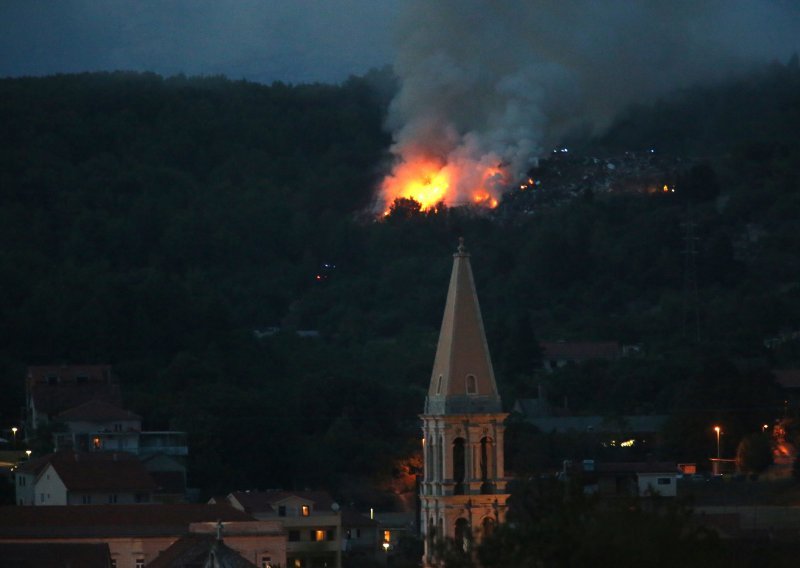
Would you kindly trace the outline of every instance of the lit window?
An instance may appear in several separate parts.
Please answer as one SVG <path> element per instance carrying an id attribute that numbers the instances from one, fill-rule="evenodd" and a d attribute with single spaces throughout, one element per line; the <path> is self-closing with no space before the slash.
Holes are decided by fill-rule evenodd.
<path id="1" fill-rule="evenodd" d="M 466 376 L 466 390 L 467 394 L 477 394 L 477 384 L 475 375 L 470 374 Z"/>
<path id="2" fill-rule="evenodd" d="M 261 563 L 261 568 L 272 568 L 271 561 L 271 557 L 269 556 L 262 556 Z"/>
<path id="3" fill-rule="evenodd" d="M 383 537 L 384 542 L 390 542 L 391 540 L 391 531 L 387 530 L 384 530 L 383 533 L 384 536 Z"/>
<path id="4" fill-rule="evenodd" d="M 94 437 L 92 441 L 94 449 L 100 449 L 101 447 L 101 439 L 98 437 Z"/>
<path id="5" fill-rule="evenodd" d="M 325 531 L 323 530 L 315 530 L 313 531 L 312 532 L 312 540 L 317 541 L 315 542 L 320 542 L 325 540 Z"/>
<path id="6" fill-rule="evenodd" d="M 304 517 L 306 517 L 310 515 L 310 507 L 306 505 L 303 505 L 301 508 L 301 515 Z"/>

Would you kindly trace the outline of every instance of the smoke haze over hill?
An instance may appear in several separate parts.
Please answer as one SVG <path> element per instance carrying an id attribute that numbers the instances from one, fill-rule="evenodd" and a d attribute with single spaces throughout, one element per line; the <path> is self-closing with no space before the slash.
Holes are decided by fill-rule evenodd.
<path id="1" fill-rule="evenodd" d="M 388 126 L 394 134 L 393 152 L 405 162 L 419 155 L 433 156 L 447 163 L 479 163 L 479 169 L 504 162 L 512 175 L 519 175 L 569 131 L 578 128 L 596 131 L 608 125 L 618 111 L 634 102 L 645 102 L 695 84 L 712 82 L 748 69 L 753 64 L 774 58 L 786 60 L 800 47 L 800 5 L 790 2 L 771 2 L 764 0 L 640 2 L 588 0 L 564 3 L 557 0 L 532 2 L 470 0 L 407 1 L 397 26 L 397 55 L 395 67 L 402 86 L 391 106 Z"/>

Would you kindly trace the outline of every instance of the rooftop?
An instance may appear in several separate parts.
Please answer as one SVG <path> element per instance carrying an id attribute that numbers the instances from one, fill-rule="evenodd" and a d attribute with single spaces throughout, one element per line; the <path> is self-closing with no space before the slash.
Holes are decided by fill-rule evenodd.
<path id="1" fill-rule="evenodd" d="M 83 403 L 75 407 L 60 412 L 56 417 L 57 420 L 65 422 L 74 421 L 101 422 L 124 421 L 141 421 L 141 416 L 108 402 L 95 399 Z"/>
<path id="2" fill-rule="evenodd" d="M 44 538 L 65 537 L 155 536 L 184 534 L 189 532 L 189 526 L 193 523 L 204 522 L 255 521 L 253 517 L 226 504 L 143 504 L 139 505 L 112 505 L 36 506 L 32 507 L 10 506 L 0 507 L 0 537 L 23 537 Z"/>
<path id="3" fill-rule="evenodd" d="M 328 512 L 332 511 L 333 500 L 328 492 L 320 491 L 299 491 L 293 492 L 276 490 L 274 491 L 240 491 L 234 492 L 229 495 L 241 504 L 248 513 L 257 513 L 270 512 L 274 511 L 279 503 L 288 499 L 297 498 L 309 502 L 314 505 L 313 510 L 317 512 Z"/>

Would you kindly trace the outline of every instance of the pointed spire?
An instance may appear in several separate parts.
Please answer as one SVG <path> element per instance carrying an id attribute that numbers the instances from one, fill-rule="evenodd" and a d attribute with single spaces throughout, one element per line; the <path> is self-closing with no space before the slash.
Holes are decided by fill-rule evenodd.
<path id="1" fill-rule="evenodd" d="M 457 252 L 453 255 L 454 261 L 432 375 L 426 403 L 425 414 L 501 413 L 501 402 L 497 389 L 470 263 L 470 256 L 464 244 L 464 239 L 460 237 Z"/>

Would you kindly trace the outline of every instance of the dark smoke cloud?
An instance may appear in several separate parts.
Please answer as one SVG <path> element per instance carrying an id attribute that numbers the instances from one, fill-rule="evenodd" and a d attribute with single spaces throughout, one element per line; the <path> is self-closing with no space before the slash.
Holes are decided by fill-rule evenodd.
<path id="1" fill-rule="evenodd" d="M 800 2 L 757 0 L 542 0 L 538 1 L 486 0 L 407 0 L 397 25 L 395 66 L 402 88 L 393 102 L 388 123 L 395 135 L 395 153 L 404 157 L 430 152 L 448 161 L 504 161 L 518 174 L 569 130 L 579 126 L 601 129 L 624 107 L 635 101 L 647 101 L 693 84 L 712 82 L 774 57 L 784 61 L 800 48 Z"/>
<path id="2" fill-rule="evenodd" d="M 397 8 L 396 0 L 0 0 L 0 76 L 41 75 L 56 73 L 122 69 L 172 74 L 203 75 L 218 74 L 264 82 L 279 80 L 290 82 L 337 82 L 389 62 L 392 56 L 388 30 Z"/>

